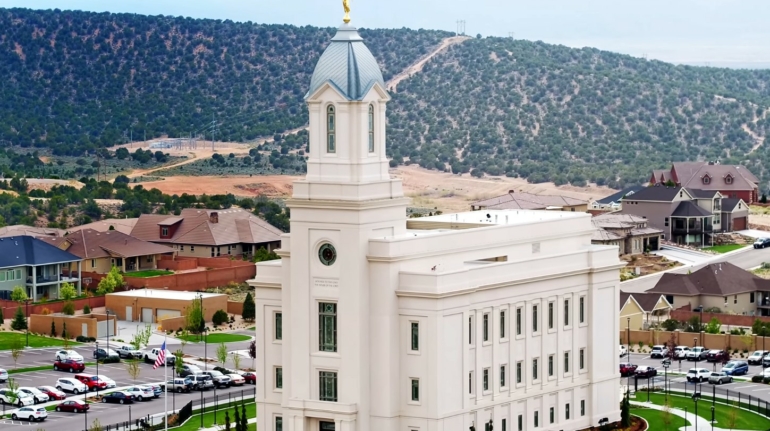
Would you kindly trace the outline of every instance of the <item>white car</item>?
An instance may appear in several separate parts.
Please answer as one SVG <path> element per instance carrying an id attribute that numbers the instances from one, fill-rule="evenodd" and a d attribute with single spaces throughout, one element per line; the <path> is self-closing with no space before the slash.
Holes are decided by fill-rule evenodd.
<path id="1" fill-rule="evenodd" d="M 652 347 L 652 350 L 650 356 L 652 358 L 663 358 L 667 357 L 669 352 L 668 348 L 664 345 L 657 345 Z"/>
<path id="2" fill-rule="evenodd" d="M 687 360 L 694 360 L 698 361 L 705 360 L 708 352 L 708 350 L 701 346 L 698 346 L 693 348 L 688 352 L 686 356 Z"/>
<path id="3" fill-rule="evenodd" d="M 4 383 L 8 380 L 9 376 L 7 370 L 0 368 L 0 383 Z"/>
<path id="4" fill-rule="evenodd" d="M 619 349 L 620 357 L 626 356 L 628 353 L 627 347 L 624 345 L 619 345 Z"/>
<path id="5" fill-rule="evenodd" d="M 84 393 L 88 392 L 87 386 L 81 382 L 73 378 L 59 378 L 56 383 L 56 388 L 61 391 L 67 391 L 76 394 Z"/>
<path id="6" fill-rule="evenodd" d="M 4 404 L 11 404 L 16 405 L 20 407 L 24 406 L 33 405 L 34 401 L 32 397 L 25 393 L 19 392 L 14 392 L 8 389 L 0 389 L 0 401 Z"/>
<path id="7" fill-rule="evenodd" d="M 105 382 L 107 386 L 105 387 L 108 389 L 115 388 L 117 383 L 113 380 L 103 375 L 97 375 L 97 376 L 101 381 Z"/>
<path id="8" fill-rule="evenodd" d="M 62 350 L 56 352 L 56 361 L 62 361 L 68 359 L 78 362 L 84 362 L 83 356 L 73 350 Z"/>
<path id="9" fill-rule="evenodd" d="M 49 396 L 38 389 L 33 387 L 21 387 L 17 390 L 26 394 L 27 394 L 33 398 L 35 404 L 41 403 L 49 401 Z"/>
<path id="10" fill-rule="evenodd" d="M 123 391 L 132 395 L 137 401 L 150 400 L 154 398 L 154 393 L 151 387 L 138 386 L 134 386 L 123 390 Z"/>
<path id="11" fill-rule="evenodd" d="M 688 370 L 686 377 L 688 382 L 700 382 L 707 381 L 711 375 L 712 371 L 708 369 L 704 368 L 692 368 Z"/>
<path id="12" fill-rule="evenodd" d="M 230 385 L 233 386 L 241 386 L 245 384 L 245 380 L 241 375 L 237 374 L 228 374 L 226 375 L 230 377 L 231 381 Z"/>
<path id="13" fill-rule="evenodd" d="M 44 421 L 47 417 L 47 410 L 43 407 L 24 407 L 11 411 L 11 418 L 14 420 L 19 420 L 24 419 L 31 422 L 36 421 Z"/>
<path id="14" fill-rule="evenodd" d="M 686 359 L 687 355 L 687 354 L 690 350 L 689 346 L 676 346 L 674 349 L 674 358 L 677 359 Z"/>
<path id="15" fill-rule="evenodd" d="M 157 357 L 161 350 L 160 348 L 152 348 L 152 349 L 144 353 L 144 361 L 148 363 L 153 363 L 156 361 Z M 165 361 L 167 365 L 174 365 L 176 357 L 166 348 L 165 355 Z"/>
<path id="16" fill-rule="evenodd" d="M 747 362 L 751 365 L 761 365 L 763 358 L 770 352 L 763 350 L 758 350 L 756 351 L 755 351 L 748 357 Z"/>

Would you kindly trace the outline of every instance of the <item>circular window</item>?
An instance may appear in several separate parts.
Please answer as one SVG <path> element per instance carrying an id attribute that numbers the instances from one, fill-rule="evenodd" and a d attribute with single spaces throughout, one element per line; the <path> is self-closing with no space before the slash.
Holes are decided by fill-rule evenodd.
<path id="1" fill-rule="evenodd" d="M 324 265 L 329 266 L 333 264 L 336 260 L 337 255 L 336 250 L 333 245 L 329 244 L 330 243 L 325 243 L 320 247 L 319 252 L 319 259 Z"/>

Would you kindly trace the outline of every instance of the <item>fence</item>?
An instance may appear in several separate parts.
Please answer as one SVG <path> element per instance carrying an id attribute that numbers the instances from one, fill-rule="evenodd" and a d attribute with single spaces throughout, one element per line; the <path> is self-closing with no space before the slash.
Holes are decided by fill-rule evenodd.
<path id="1" fill-rule="evenodd" d="M 764 316 L 737 315 L 722 313 L 697 312 L 680 309 L 676 309 L 671 312 L 670 318 L 680 321 L 687 321 L 692 317 L 702 318 L 702 322 L 709 322 L 712 318 L 716 318 L 721 324 L 723 328 L 726 326 L 732 326 L 751 327 L 757 319 L 764 322 L 770 322 L 770 317 Z"/>
<path id="2" fill-rule="evenodd" d="M 662 345 L 666 344 L 670 346 L 672 341 L 674 345 L 694 346 L 696 342 L 698 346 L 703 346 L 708 349 L 743 350 L 754 350 L 765 343 L 770 347 L 770 337 L 764 342 L 763 337 L 749 334 L 743 335 L 719 334 L 712 334 L 677 331 L 672 332 L 666 331 L 632 331 L 620 330 L 620 343 L 623 345 L 629 344 L 628 338 L 630 338 L 630 344 L 632 348 L 636 346 L 641 342 L 643 346 L 654 345 Z"/>
<path id="3" fill-rule="evenodd" d="M 26 316 L 28 311 L 29 315 L 36 314 L 43 314 L 45 308 L 51 313 L 61 313 L 66 301 L 61 300 L 33 303 L 28 305 L 8 300 L 0 300 L 0 308 L 5 319 L 11 319 L 17 311 L 17 307 L 21 307 Z M 97 296 L 72 300 L 76 310 L 82 310 L 85 305 L 89 305 L 91 309 L 98 307 L 102 307 L 106 304 L 104 296 Z"/>

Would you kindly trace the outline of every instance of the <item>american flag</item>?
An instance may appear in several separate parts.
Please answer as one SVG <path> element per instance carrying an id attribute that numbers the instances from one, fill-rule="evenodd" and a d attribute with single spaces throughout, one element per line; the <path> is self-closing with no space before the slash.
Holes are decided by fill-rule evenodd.
<path id="1" fill-rule="evenodd" d="M 165 364 L 165 359 L 166 343 L 164 339 L 164 343 L 163 343 L 159 353 L 158 354 L 156 360 L 154 364 L 153 369 L 157 369 L 160 365 L 161 366 Z"/>

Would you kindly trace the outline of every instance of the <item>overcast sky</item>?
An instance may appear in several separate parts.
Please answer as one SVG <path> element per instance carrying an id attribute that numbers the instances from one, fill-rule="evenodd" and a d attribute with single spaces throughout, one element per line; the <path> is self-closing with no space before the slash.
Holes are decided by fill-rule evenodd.
<path id="1" fill-rule="evenodd" d="M 425 28 L 455 31 L 457 20 L 465 20 L 467 35 L 508 36 L 511 31 L 518 38 L 556 43 L 577 47 L 587 46 L 679 63 L 735 67 L 770 67 L 770 0 L 451 0 L 351 0 L 353 24 L 360 27 L 379 28 Z M 0 0 L 0 7 L 54 8 L 135 13 L 153 15 L 167 15 L 300 25 L 335 26 L 341 22 L 342 12 L 341 0 L 208 0 L 111 0 Z"/>

